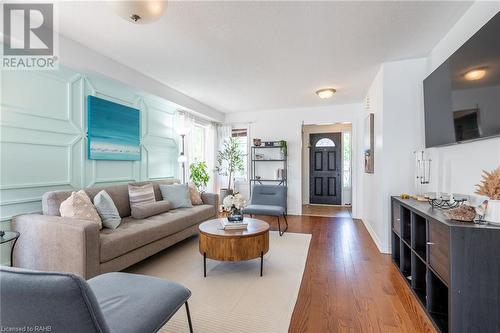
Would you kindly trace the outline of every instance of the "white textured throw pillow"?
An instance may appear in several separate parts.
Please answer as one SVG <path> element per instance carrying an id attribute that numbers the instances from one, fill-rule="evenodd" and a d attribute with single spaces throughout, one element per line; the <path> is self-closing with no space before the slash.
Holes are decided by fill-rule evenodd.
<path id="1" fill-rule="evenodd" d="M 95 222 L 99 224 L 100 229 L 102 229 L 102 222 L 96 209 L 87 194 L 82 190 L 76 192 L 72 192 L 71 196 L 61 203 L 60 208 L 60 213 L 62 217 L 75 218 L 85 220 L 89 220 Z"/>
<path id="2" fill-rule="evenodd" d="M 112 199 L 109 195 L 105 190 L 101 190 L 94 198 L 94 205 L 98 213 L 102 220 L 103 227 L 112 229 L 116 229 L 121 223 L 121 218 L 117 209 Z"/>

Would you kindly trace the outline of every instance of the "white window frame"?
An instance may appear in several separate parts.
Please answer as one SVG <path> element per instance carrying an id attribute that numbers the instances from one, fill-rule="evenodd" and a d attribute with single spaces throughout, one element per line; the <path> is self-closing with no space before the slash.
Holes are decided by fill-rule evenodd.
<path id="1" fill-rule="evenodd" d="M 248 176 L 250 165 L 250 158 L 249 160 L 250 152 L 250 142 L 249 137 L 250 137 L 248 125 L 238 124 L 233 124 L 231 130 L 231 136 L 232 138 L 233 131 L 238 129 L 242 130 L 246 130 L 246 151 L 244 155 L 246 156 L 246 169 L 243 177 L 237 177 L 235 174 L 234 179 L 235 183 L 240 184 L 247 183 L 248 181 Z"/>

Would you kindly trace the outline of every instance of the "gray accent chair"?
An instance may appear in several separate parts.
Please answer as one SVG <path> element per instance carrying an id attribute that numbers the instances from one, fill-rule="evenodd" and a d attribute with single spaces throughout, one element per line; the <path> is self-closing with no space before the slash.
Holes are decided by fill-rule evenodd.
<path id="1" fill-rule="evenodd" d="M 0 314 L 1 330 L 18 327 L 37 328 L 46 328 L 53 332 L 91 333 L 142 333 L 157 332 L 184 304 L 186 308 L 190 332 L 192 332 L 192 325 L 187 302 L 191 294 L 188 289 L 177 283 L 147 276 L 125 273 L 109 273 L 98 276 L 87 281 L 76 275 L 68 273 L 42 272 L 8 267 L 0 267 L 0 292 L 2 307 Z"/>
<path id="2" fill-rule="evenodd" d="M 279 234 L 281 236 L 285 233 L 288 228 L 288 224 L 286 216 L 287 214 L 287 187 L 279 185 L 265 185 L 257 184 L 253 186 L 250 202 L 242 211 L 243 214 L 256 215 L 261 215 L 276 216 L 277 218 Z M 286 226 L 284 230 L 281 230 L 280 221 L 280 217 L 284 218 Z"/>

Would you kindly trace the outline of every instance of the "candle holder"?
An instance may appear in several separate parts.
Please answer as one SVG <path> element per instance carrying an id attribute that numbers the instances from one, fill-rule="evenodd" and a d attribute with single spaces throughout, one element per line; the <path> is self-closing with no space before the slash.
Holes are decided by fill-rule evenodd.
<path id="1" fill-rule="evenodd" d="M 416 183 L 416 187 L 420 196 L 422 196 L 423 190 L 423 186 L 430 184 L 430 178 L 431 160 L 430 158 L 426 158 L 423 150 L 414 152 L 415 158 L 415 169 Z"/>
<path id="2" fill-rule="evenodd" d="M 468 197 L 463 196 L 465 197 L 454 198 L 453 196 L 447 197 L 442 197 L 442 196 L 438 198 L 428 198 L 428 201 L 432 208 L 436 208 L 445 210 L 455 208 L 459 206 L 468 200 Z"/>

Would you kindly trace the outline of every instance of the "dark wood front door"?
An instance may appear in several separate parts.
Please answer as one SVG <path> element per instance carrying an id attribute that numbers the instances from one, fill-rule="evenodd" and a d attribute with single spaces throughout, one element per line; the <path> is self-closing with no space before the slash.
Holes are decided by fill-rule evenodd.
<path id="1" fill-rule="evenodd" d="M 322 133 L 320 134 L 310 134 L 310 203 L 315 204 L 325 204 L 340 205 L 341 203 L 341 148 L 341 133 Z"/>

